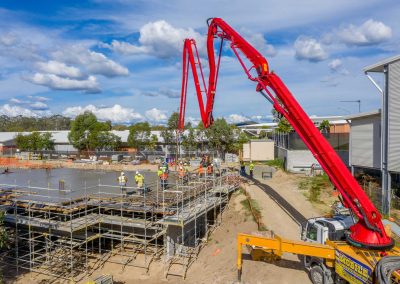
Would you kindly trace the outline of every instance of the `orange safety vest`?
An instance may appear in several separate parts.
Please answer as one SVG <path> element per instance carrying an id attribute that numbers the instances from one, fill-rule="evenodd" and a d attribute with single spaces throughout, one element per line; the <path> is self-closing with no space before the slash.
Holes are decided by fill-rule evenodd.
<path id="1" fill-rule="evenodd" d="M 160 177 L 162 181 L 163 180 L 167 180 L 168 179 L 168 175 L 165 171 L 164 173 L 162 173 Z"/>
<path id="2" fill-rule="evenodd" d="M 207 172 L 208 174 L 212 174 L 212 169 L 211 165 L 207 167 Z"/>
<path id="3" fill-rule="evenodd" d="M 203 167 L 201 164 L 198 171 L 199 174 L 202 174 L 203 172 Z"/>

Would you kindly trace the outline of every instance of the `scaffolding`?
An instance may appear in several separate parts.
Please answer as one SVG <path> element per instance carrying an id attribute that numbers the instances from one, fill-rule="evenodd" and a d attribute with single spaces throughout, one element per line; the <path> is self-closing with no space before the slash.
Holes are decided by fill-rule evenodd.
<path id="1" fill-rule="evenodd" d="M 133 187 L 125 187 L 128 193 L 127 197 L 120 186 L 104 184 L 99 180 L 97 185 L 88 186 L 78 189 L 66 189 L 64 183 L 60 181 L 59 188 L 27 186 L 0 184 L 0 208 L 6 212 L 4 221 L 9 230 L 12 241 L 12 248 L 1 253 L 1 261 L 9 267 L 13 266 L 17 275 L 21 272 L 33 272 L 45 275 L 51 278 L 63 279 L 74 282 L 80 281 L 108 262 L 120 264 L 122 269 L 131 266 L 143 268 L 148 272 L 152 262 L 157 261 L 164 263 L 164 276 L 177 275 L 185 278 L 188 268 L 196 259 L 201 248 L 206 242 L 211 231 L 222 222 L 222 213 L 228 203 L 230 194 L 239 187 L 240 179 L 235 172 L 225 172 L 221 174 L 205 175 L 201 177 L 191 173 L 184 179 L 178 178 L 163 190 L 159 181 L 141 188 Z"/>

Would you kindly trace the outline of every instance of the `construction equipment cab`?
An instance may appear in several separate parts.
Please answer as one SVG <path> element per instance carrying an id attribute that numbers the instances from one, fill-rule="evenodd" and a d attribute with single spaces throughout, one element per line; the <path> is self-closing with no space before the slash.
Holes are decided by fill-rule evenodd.
<path id="1" fill-rule="evenodd" d="M 328 217 L 322 217 L 312 218 L 308 219 L 306 223 L 301 227 L 301 240 L 304 241 L 313 243 L 326 244 L 326 240 L 335 241 L 345 241 L 349 233 L 349 229 L 354 223 L 353 217 L 350 215 L 337 215 L 330 218 Z M 328 271 L 327 267 L 325 267 L 325 261 L 323 258 L 319 258 L 311 256 L 305 256 L 302 258 L 304 266 L 310 273 L 310 277 L 312 280 L 316 276 L 314 271 L 311 272 L 311 269 L 316 270 L 315 268 L 316 266 L 320 267 L 322 271 Z"/>
<path id="2" fill-rule="evenodd" d="M 345 241 L 349 233 L 350 226 L 354 225 L 354 221 L 351 215 L 338 215 L 331 218 L 323 217 L 314 218 L 308 219 L 306 224 L 301 227 L 301 239 L 304 241 L 313 242 L 323 244 L 325 244 L 328 239 L 332 241 Z"/>

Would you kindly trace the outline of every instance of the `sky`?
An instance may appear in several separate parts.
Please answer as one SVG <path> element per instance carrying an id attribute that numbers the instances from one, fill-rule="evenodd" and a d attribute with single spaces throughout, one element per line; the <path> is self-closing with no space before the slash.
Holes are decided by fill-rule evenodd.
<path id="1" fill-rule="evenodd" d="M 0 7 L 0 115 L 47 116 L 58 113 L 72 118 L 88 109 L 101 120 L 127 124 L 146 120 L 154 124 L 164 124 L 171 113 L 178 110 L 181 84 L 181 64 L 184 38 L 195 38 L 206 74 L 207 74 L 207 56 L 205 51 L 207 27 L 206 20 L 211 17 L 221 17 L 267 58 L 271 70 L 278 74 L 309 115 L 346 115 L 358 112 L 358 104 L 350 101 L 361 100 L 361 112 L 380 108 L 380 95 L 362 71 L 364 67 L 400 53 L 400 1 L 394 0 L 245 0 L 213 0 L 111 0 L 67 1 L 1 0 Z M 223 117 L 233 124 L 249 120 L 262 122 L 271 120 L 271 105 L 255 89 L 255 83 L 248 80 L 236 58 L 227 44 L 223 50 L 214 109 L 214 118 Z M 198 122 L 200 116 L 192 79 L 190 78 L 187 102 L 187 121 Z M 382 76 L 377 74 L 374 78 L 382 84 Z"/>

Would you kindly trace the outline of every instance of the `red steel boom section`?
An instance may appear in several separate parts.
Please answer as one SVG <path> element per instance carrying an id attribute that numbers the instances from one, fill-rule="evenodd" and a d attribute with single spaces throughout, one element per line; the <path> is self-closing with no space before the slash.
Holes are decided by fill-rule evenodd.
<path id="1" fill-rule="evenodd" d="M 230 47 L 238 59 L 249 79 L 257 83 L 256 90 L 262 94 L 267 100 L 271 102 L 274 108 L 287 119 L 313 154 L 340 193 L 345 206 L 351 210 L 358 220 L 356 224 L 351 227 L 348 242 L 354 246 L 385 250 L 391 248 L 394 244 L 393 240 L 387 235 L 381 220 L 381 215 L 331 146 L 321 134 L 285 85 L 277 75 L 269 70 L 268 63 L 266 59 L 231 27 L 220 18 L 213 18 L 209 24 L 207 43 L 207 47 L 209 66 L 209 72 L 208 87 L 206 85 L 194 39 L 186 39 L 184 43 L 183 58 L 182 90 L 180 106 L 179 129 L 183 131 L 188 81 L 189 64 L 192 71 L 199 104 L 202 122 L 207 129 L 213 122 L 212 112 L 220 64 L 222 45 L 224 41 L 230 41 Z M 220 38 L 219 54 L 217 64 L 214 50 L 214 38 Z M 252 65 L 248 68 L 240 56 L 239 52 L 245 56 Z M 206 94 L 206 105 L 204 108 L 203 95 Z M 202 82 L 199 81 L 198 68 L 200 72 Z M 251 74 L 256 70 L 256 76 Z"/>

